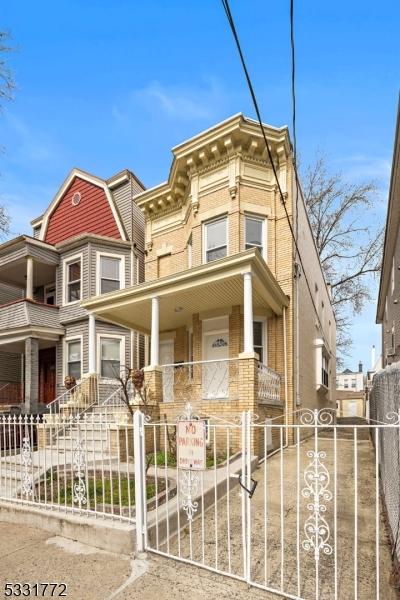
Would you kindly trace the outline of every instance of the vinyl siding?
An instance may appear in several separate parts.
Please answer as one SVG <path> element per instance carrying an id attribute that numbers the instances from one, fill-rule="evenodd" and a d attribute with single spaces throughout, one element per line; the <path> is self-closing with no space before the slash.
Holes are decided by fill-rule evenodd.
<path id="1" fill-rule="evenodd" d="M 79 178 L 75 177 L 51 216 L 50 216 L 45 237 L 46 242 L 55 244 L 81 233 L 92 233 L 121 239 L 117 224 L 104 190 L 99 186 Z M 72 206 L 72 197 L 77 192 L 81 193 L 81 200 L 77 206 Z"/>
<path id="2" fill-rule="evenodd" d="M 21 354 L 14 353 L 0 352 L 0 386 L 7 382 L 21 382 Z"/>
<path id="3" fill-rule="evenodd" d="M 2 305 L 23 298 L 24 292 L 19 288 L 2 283 L 0 283 L 0 305 Z"/>

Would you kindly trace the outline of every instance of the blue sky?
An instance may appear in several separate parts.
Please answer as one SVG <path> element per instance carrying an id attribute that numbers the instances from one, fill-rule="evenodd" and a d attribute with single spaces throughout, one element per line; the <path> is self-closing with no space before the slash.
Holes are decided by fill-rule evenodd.
<path id="1" fill-rule="evenodd" d="M 219 0 L 155 2 L 68 0 L 32 2 L 22 0 L 2 4 L 0 27 L 11 30 L 16 51 L 9 57 L 18 85 L 16 96 L 0 117 L 0 143 L 6 150 L 0 157 L 0 200 L 8 205 L 12 218 L 12 232 L 29 232 L 28 221 L 42 212 L 73 165 L 107 178 L 122 168 L 130 168 L 149 186 L 166 179 L 173 145 L 238 111 L 254 115 L 232 40 Z M 400 75 L 400 3 L 395 0 L 315 2 L 296 0 L 296 16 L 298 125 L 298 145 L 303 165 L 311 161 L 319 149 L 327 154 L 332 171 L 341 170 L 351 181 L 374 177 L 379 185 L 371 223 L 385 215 Z M 277 2 L 230 0 L 265 121 L 279 126 L 290 122 L 290 65 L 288 0 Z M 353 319 L 354 347 L 347 366 L 354 367 L 360 358 L 369 366 L 371 343 L 380 344 L 379 327 L 374 325 L 375 304 Z"/>

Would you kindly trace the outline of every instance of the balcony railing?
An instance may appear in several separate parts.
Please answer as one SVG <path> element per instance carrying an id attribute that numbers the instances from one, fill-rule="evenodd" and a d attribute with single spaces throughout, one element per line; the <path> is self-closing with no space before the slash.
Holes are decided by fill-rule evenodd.
<path id="1" fill-rule="evenodd" d="M 37 302 L 29 299 L 20 299 L 0 306 L 0 331 L 4 331 L 8 329 L 12 329 L 18 327 L 38 326 L 47 327 L 60 328 L 59 315 L 59 309 L 55 306 Z"/>
<path id="2" fill-rule="evenodd" d="M 280 376 L 273 370 L 261 363 L 258 363 L 258 402 L 264 404 L 281 404 L 280 395 Z"/>
<path id="3" fill-rule="evenodd" d="M 98 402 L 99 394 L 97 377 L 90 377 L 83 378 L 82 381 L 70 389 L 65 391 L 47 406 L 51 415 L 57 415 L 61 413 L 68 416 L 75 416 L 83 413 Z"/>
<path id="4" fill-rule="evenodd" d="M 239 396 L 238 376 L 239 372 L 239 359 L 224 359 L 220 360 L 213 360 L 162 365 L 163 375 L 163 402 L 180 402 L 210 400 L 236 400 Z"/>

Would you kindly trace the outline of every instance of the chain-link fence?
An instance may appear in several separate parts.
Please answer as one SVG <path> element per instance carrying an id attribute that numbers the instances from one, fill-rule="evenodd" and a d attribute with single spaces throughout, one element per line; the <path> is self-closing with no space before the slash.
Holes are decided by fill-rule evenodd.
<path id="1" fill-rule="evenodd" d="M 377 428 L 373 431 L 373 442 L 377 447 L 377 456 L 379 463 L 383 497 L 390 529 L 393 548 L 393 554 L 400 562 L 400 426 L 399 422 L 400 412 L 400 362 L 387 367 L 382 371 L 376 374 L 373 381 L 373 385 L 369 398 L 369 412 L 371 425 L 388 424 L 399 424 L 399 427 Z"/>

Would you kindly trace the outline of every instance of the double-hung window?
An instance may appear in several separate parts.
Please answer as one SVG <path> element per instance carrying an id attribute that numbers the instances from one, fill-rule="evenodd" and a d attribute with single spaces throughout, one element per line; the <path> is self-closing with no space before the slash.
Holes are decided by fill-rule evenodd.
<path id="1" fill-rule="evenodd" d="M 72 376 L 77 380 L 81 379 L 82 371 L 82 346 L 81 339 L 74 339 L 66 342 L 66 375 Z"/>
<path id="2" fill-rule="evenodd" d="M 122 270 L 121 265 L 122 263 L 121 258 L 108 256 L 104 255 L 100 255 L 100 279 L 99 292 L 102 294 L 121 289 L 121 272 Z"/>
<path id="3" fill-rule="evenodd" d="M 75 302 L 81 300 L 81 279 L 82 263 L 81 258 L 77 258 L 66 262 L 66 302 L 69 303 Z"/>
<path id="4" fill-rule="evenodd" d="M 205 224 L 204 229 L 205 258 L 205 262 L 208 262 L 222 258 L 227 256 L 227 218 L 223 217 Z"/>
<path id="5" fill-rule="evenodd" d="M 264 322 L 259 320 L 253 322 L 253 330 L 254 350 L 259 356 L 259 361 L 263 364 L 265 364 L 264 335 Z"/>
<path id="6" fill-rule="evenodd" d="M 245 249 L 258 248 L 262 256 L 264 256 L 264 235 L 265 219 L 263 218 L 249 215 L 245 215 Z"/>
<path id="7" fill-rule="evenodd" d="M 121 350 L 122 338 L 100 337 L 100 375 L 105 378 L 114 379 L 120 376 L 121 370 Z"/>

